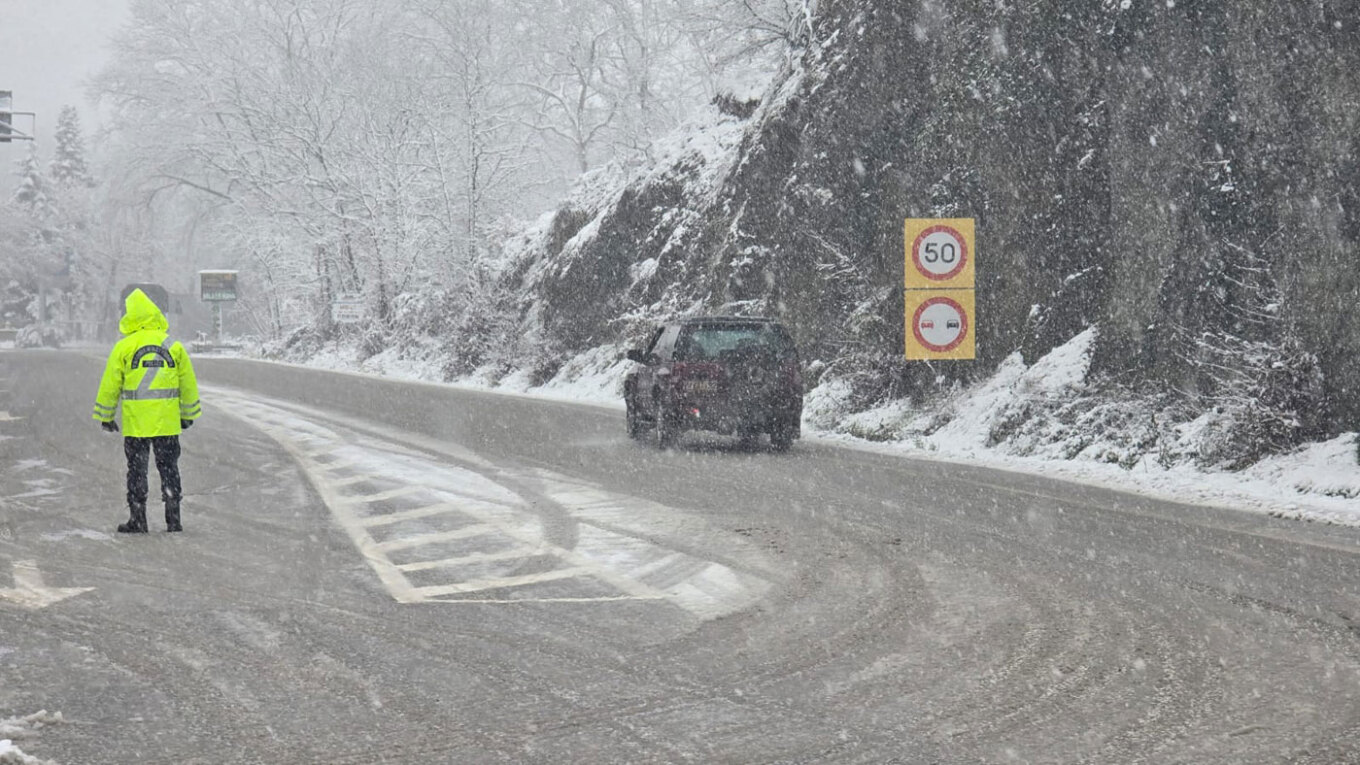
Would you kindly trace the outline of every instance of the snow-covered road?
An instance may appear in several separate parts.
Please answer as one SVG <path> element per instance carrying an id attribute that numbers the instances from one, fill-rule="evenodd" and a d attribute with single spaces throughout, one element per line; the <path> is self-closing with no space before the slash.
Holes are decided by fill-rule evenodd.
<path id="1" fill-rule="evenodd" d="M 107 533 L 120 518 L 121 450 L 87 420 L 97 360 L 68 353 L 0 354 L 13 385 L 0 453 L 0 590 L 20 563 L 69 595 L 39 607 L 0 599 L 0 719 L 59 709 L 67 723 L 21 741 L 25 753 L 58 762 L 647 762 L 651 761 L 1046 762 L 1345 762 L 1360 746 L 1360 532 L 1147 498 L 1021 474 L 799 443 L 786 455 L 743 451 L 725 440 L 693 440 L 665 453 L 627 441 L 619 414 L 606 410 L 240 361 L 202 359 L 207 417 L 185 437 L 186 533 L 130 539 Z"/>

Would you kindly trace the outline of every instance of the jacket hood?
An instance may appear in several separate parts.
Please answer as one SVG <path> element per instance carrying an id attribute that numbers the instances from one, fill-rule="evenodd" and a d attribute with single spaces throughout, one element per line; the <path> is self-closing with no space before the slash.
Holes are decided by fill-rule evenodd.
<path id="1" fill-rule="evenodd" d="M 151 330 L 164 331 L 168 330 L 168 322 L 162 312 L 150 298 L 141 289 L 134 289 L 125 300 L 125 313 L 119 323 L 120 332 L 126 336 L 142 330 Z"/>

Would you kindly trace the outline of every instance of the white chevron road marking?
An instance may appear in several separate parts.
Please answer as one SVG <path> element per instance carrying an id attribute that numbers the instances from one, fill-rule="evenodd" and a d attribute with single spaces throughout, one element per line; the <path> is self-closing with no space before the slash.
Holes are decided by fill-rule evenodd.
<path id="1" fill-rule="evenodd" d="M 750 560 L 738 569 L 656 542 L 658 529 L 682 540 L 713 533 L 702 520 L 675 508 L 649 502 L 545 471 L 518 472 L 501 468 L 457 445 L 423 443 L 422 437 L 395 433 L 379 438 L 371 425 L 281 402 L 257 400 L 241 393 L 213 390 L 222 408 L 266 432 L 296 459 L 331 512 L 394 599 L 403 603 L 605 603 L 621 601 L 656 601 L 675 605 L 704 621 L 747 608 L 762 597 L 777 577 L 762 562 L 764 557 L 739 537 L 731 541 Z M 575 527 L 570 549 L 550 542 L 541 511 L 512 487 L 526 485 L 553 504 L 554 524 L 562 524 L 563 513 Z M 409 445 L 450 456 L 453 461 L 411 449 Z M 366 483 L 374 490 L 356 495 L 353 488 Z"/>

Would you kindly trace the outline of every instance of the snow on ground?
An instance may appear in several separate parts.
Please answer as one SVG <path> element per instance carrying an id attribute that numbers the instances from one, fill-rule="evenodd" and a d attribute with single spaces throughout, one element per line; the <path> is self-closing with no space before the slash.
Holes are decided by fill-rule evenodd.
<path id="1" fill-rule="evenodd" d="M 56 765 L 54 762 L 40 759 L 26 754 L 11 741 L 6 739 L 0 739 L 0 765 Z"/>
<path id="2" fill-rule="evenodd" d="M 584 403 L 622 409 L 622 381 L 632 363 L 624 358 L 624 348 L 611 346 L 593 349 L 568 361 L 555 377 L 540 385 L 533 385 L 530 371 L 521 370 L 502 376 L 492 367 L 483 368 L 460 380 L 445 382 L 443 378 L 443 364 L 433 351 L 423 358 L 414 358 L 409 350 L 394 348 L 386 350 L 361 362 L 353 359 L 353 350 L 331 344 L 300 365 L 330 371 L 427 383 L 465 389 L 553 400 Z"/>
<path id="3" fill-rule="evenodd" d="M 488 390 L 506 389 L 519 393 L 556 400 L 575 401 L 622 407 L 622 381 L 632 363 L 623 358 L 625 352 L 621 347 L 605 346 L 588 351 L 568 361 L 554 377 L 542 385 L 532 387 L 524 373 L 515 373 L 504 379 L 499 386 L 487 385 Z"/>
<path id="4" fill-rule="evenodd" d="M 71 539 L 78 539 L 100 541 L 113 541 L 113 537 L 105 533 L 91 529 L 71 529 L 57 532 L 50 532 L 40 535 L 41 541 L 54 542 L 64 542 Z"/>
<path id="5" fill-rule="evenodd" d="M 833 382 L 808 392 L 806 418 L 825 438 L 849 446 L 911 457 L 961 462 L 1066 479 L 1177 501 L 1226 507 L 1306 520 L 1360 527 L 1360 466 L 1357 462 L 1357 433 L 1348 433 L 1323 443 L 1308 444 L 1293 453 L 1269 457 L 1241 472 L 1201 469 L 1183 455 L 1169 461 L 1128 449 L 1126 432 L 1096 426 L 1082 433 L 1053 419 L 1015 434 L 1007 428 L 1010 417 L 1029 408 L 1050 406 L 1083 391 L 1095 333 L 1089 329 L 1027 368 L 1017 353 L 1003 362 L 992 378 L 957 394 L 951 402 L 921 413 L 902 401 L 838 419 L 837 410 L 849 393 L 843 383 Z M 1191 426 L 1179 430 L 1183 440 L 1192 440 Z"/>
<path id="6" fill-rule="evenodd" d="M 23 717 L 0 719 L 0 765 L 55 765 L 55 763 L 25 754 L 13 741 L 35 737 L 42 728 L 63 723 L 64 719 L 60 713 L 50 714 L 44 710 Z"/>
<path id="7" fill-rule="evenodd" d="M 1129 446 L 1129 435 L 1118 421 L 1092 420 L 1084 433 L 1050 418 L 1033 418 L 1017 433 L 1008 424 L 1032 407 L 1053 407 L 1083 391 L 1096 330 L 1087 330 L 1028 367 L 1017 353 L 1003 362 L 992 377 L 927 408 L 915 410 L 908 401 L 897 401 L 860 413 L 846 414 L 850 391 L 843 381 L 831 380 L 806 393 L 803 431 L 808 440 L 906 457 L 965 463 L 1052 477 L 1138 493 L 1166 500 L 1226 507 L 1290 518 L 1360 527 L 1360 466 L 1357 462 L 1357 433 L 1348 433 L 1323 443 L 1309 444 L 1290 454 L 1270 457 L 1241 472 L 1202 469 L 1182 454 L 1173 460 L 1159 459 Z M 608 346 L 585 352 L 564 365 L 555 377 L 541 385 L 533 385 L 527 371 L 501 377 L 485 369 L 449 386 L 622 408 L 622 381 L 632 364 L 623 359 L 623 347 Z M 360 364 L 346 358 L 346 352 L 332 348 L 306 363 L 310 366 L 438 383 L 442 376 L 436 353 L 418 361 L 391 349 Z M 1189 428 L 1182 428 L 1181 436 L 1190 438 Z"/>

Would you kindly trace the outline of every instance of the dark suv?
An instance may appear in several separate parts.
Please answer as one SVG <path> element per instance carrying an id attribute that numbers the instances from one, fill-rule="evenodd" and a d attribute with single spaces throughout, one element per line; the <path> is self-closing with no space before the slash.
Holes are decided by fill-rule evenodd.
<path id="1" fill-rule="evenodd" d="M 653 332 L 645 349 L 628 351 L 627 358 L 642 365 L 627 375 L 624 388 L 628 434 L 635 439 L 651 432 L 660 446 L 668 447 L 686 430 L 702 430 L 737 435 L 749 447 L 763 434 L 768 434 L 773 450 L 784 451 L 799 437 L 803 398 L 799 357 L 792 338 L 782 325 L 770 319 L 725 317 L 689 318 L 660 326 Z"/>

